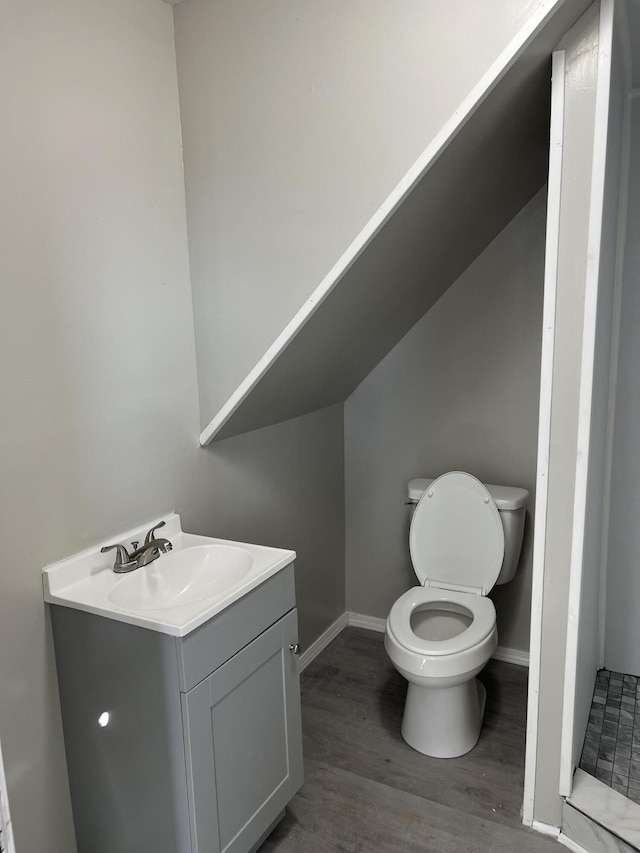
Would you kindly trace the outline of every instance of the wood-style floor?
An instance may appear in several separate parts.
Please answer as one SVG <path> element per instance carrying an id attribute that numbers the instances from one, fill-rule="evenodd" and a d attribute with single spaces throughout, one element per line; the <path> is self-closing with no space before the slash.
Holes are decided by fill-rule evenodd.
<path id="1" fill-rule="evenodd" d="M 480 676 L 487 689 L 487 705 L 481 739 L 470 753 L 458 759 L 431 759 L 413 750 L 401 739 L 400 730 L 406 684 L 389 662 L 383 649 L 383 634 L 349 627 L 306 669 L 301 678 L 305 771 L 305 784 L 287 808 L 286 816 L 262 847 L 260 853 L 417 853 L 471 853 L 478 850 L 502 853 L 557 853 L 562 849 L 557 842 L 523 827 L 520 820 L 523 785 L 527 669 L 493 660 Z"/>

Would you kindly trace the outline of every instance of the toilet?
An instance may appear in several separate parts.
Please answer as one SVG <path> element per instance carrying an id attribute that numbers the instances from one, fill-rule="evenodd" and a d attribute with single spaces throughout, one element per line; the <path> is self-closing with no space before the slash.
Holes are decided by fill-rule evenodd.
<path id="1" fill-rule="evenodd" d="M 385 649 L 396 669 L 409 681 L 401 730 L 404 740 L 417 751 L 433 757 L 454 758 L 473 749 L 480 735 L 485 703 L 485 688 L 475 677 L 484 667 L 497 647 L 496 611 L 487 595 L 494 585 L 508 582 L 515 575 L 521 550 L 526 509 L 529 495 L 525 489 L 484 484 L 468 473 L 454 471 L 433 480 L 416 478 L 409 483 L 409 502 L 416 504 L 410 527 L 409 543 L 413 568 L 421 585 L 411 588 L 394 603 L 385 625 Z"/>

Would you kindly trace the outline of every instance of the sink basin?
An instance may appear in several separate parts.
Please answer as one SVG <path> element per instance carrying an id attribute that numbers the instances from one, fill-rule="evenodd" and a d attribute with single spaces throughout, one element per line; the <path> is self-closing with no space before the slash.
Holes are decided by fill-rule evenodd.
<path id="1" fill-rule="evenodd" d="M 194 603 L 226 594 L 245 579 L 252 567 L 254 557 L 242 547 L 219 544 L 197 546 L 163 555 L 153 562 L 122 577 L 107 596 L 116 607 L 135 610 L 160 610 Z"/>
<path id="2" fill-rule="evenodd" d="M 296 556 L 294 551 L 188 533 L 182 530 L 180 518 L 176 513 L 168 513 L 162 518 L 151 519 L 145 524 L 119 534 L 119 542 L 128 543 L 143 540 L 149 529 L 164 520 L 163 536 L 173 544 L 173 550 L 160 556 L 154 561 L 127 574 L 113 572 L 114 555 L 100 551 L 103 541 L 56 564 L 45 567 L 43 571 L 44 599 L 51 604 L 69 607 L 174 636 L 184 637 L 252 591 L 276 573 L 292 564 Z"/>

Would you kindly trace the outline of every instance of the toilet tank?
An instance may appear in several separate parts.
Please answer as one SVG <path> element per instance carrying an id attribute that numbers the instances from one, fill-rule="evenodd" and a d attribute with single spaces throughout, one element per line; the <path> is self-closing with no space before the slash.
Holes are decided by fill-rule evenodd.
<path id="1" fill-rule="evenodd" d="M 496 585 L 504 584 L 511 580 L 515 574 L 520 556 L 523 538 L 526 510 L 529 498 L 529 493 L 526 489 L 514 487 L 484 484 L 497 506 L 503 527 L 505 540 L 505 549 L 502 567 L 496 581 Z M 408 487 L 409 504 L 417 504 L 420 499 L 434 478 L 417 478 L 410 481 Z"/>

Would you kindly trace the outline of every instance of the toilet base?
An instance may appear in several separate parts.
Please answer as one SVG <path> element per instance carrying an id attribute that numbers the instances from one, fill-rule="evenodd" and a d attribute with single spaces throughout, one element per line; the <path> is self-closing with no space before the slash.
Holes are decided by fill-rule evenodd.
<path id="1" fill-rule="evenodd" d="M 409 683 L 401 729 L 404 740 L 414 749 L 428 756 L 440 758 L 451 758 L 463 755 L 471 750 L 477 742 L 481 731 L 486 699 L 486 689 L 475 677 L 461 684 L 443 688 L 435 688 Z"/>

